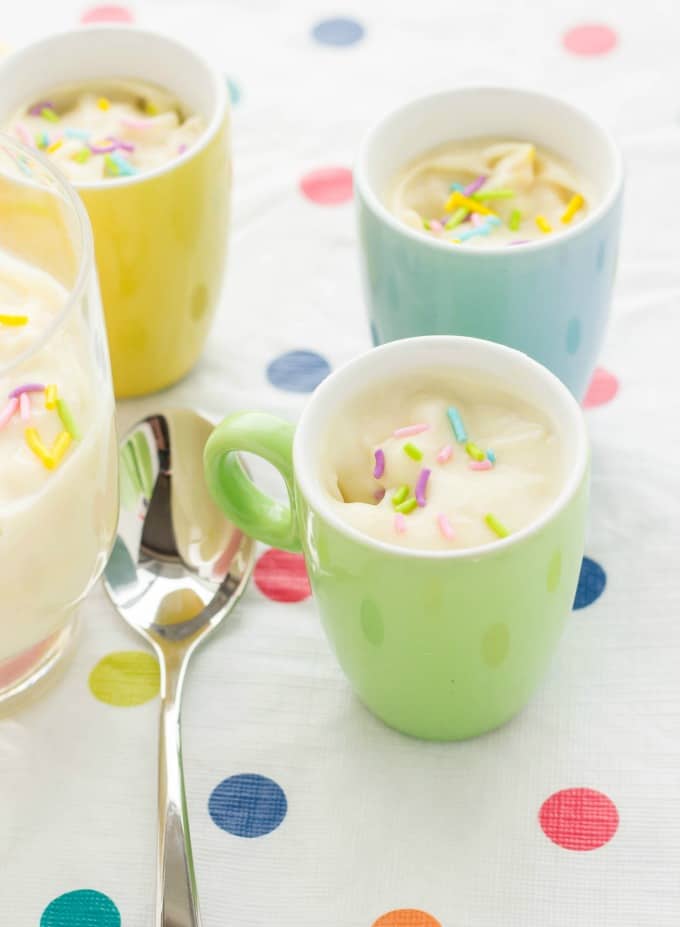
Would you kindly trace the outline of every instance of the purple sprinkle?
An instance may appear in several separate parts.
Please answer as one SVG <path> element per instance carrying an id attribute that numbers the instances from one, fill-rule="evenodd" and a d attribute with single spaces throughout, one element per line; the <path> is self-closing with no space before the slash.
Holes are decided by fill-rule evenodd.
<path id="1" fill-rule="evenodd" d="M 508 246 L 512 246 L 525 244 L 526 243 L 530 243 L 530 240 L 514 240 L 510 242 Z"/>
<path id="2" fill-rule="evenodd" d="M 487 177 L 482 174 L 463 189 L 463 195 L 468 197 L 479 190 L 483 186 L 487 179 Z"/>
<path id="3" fill-rule="evenodd" d="M 382 501 L 386 493 L 384 486 L 375 491 L 373 495 L 377 502 Z"/>
<path id="4" fill-rule="evenodd" d="M 424 468 L 420 472 L 415 489 L 415 497 L 419 507 L 424 507 L 426 504 L 425 492 L 428 480 L 431 472 L 430 469 Z"/>
<path id="5" fill-rule="evenodd" d="M 127 152 L 132 152 L 135 150 L 135 146 L 128 142 L 122 140 L 116 137 L 111 136 L 110 139 L 111 142 L 115 143 L 116 147 Z"/>
<path id="6" fill-rule="evenodd" d="M 28 111 L 30 115 L 41 115 L 43 109 L 54 109 L 54 104 L 50 101 L 43 101 L 32 105 Z"/>
<path id="7" fill-rule="evenodd" d="M 384 453 L 382 449 L 377 449 L 375 452 L 375 465 L 373 474 L 376 479 L 382 478 L 385 468 L 385 458 Z"/>
<path id="8" fill-rule="evenodd" d="M 45 388 L 43 384 L 32 383 L 28 383 L 14 389 L 8 394 L 10 399 L 17 397 L 24 393 L 44 392 Z"/>
<path id="9" fill-rule="evenodd" d="M 98 146 L 88 142 L 88 146 L 93 154 L 105 154 L 113 152 L 118 147 L 116 141 L 109 139 L 110 143 L 109 145 Z"/>
<path id="10" fill-rule="evenodd" d="M 186 144 L 183 144 L 179 145 L 177 153 L 180 155 L 184 153 L 187 149 L 187 145 Z"/>

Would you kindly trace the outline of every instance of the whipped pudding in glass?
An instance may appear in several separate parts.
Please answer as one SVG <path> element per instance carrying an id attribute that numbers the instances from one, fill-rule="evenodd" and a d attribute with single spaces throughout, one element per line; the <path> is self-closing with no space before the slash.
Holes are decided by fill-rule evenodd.
<path id="1" fill-rule="evenodd" d="M 522 244 L 564 231 L 586 218 L 593 203 L 593 195 L 588 182 L 575 167 L 557 155 L 530 142 L 498 140 L 484 138 L 451 142 L 424 153 L 402 169 L 394 179 L 387 196 L 386 204 L 393 214 L 410 227 L 456 246 L 463 245 L 479 248 Z"/>
<path id="2" fill-rule="evenodd" d="M 0 615 L 0 702 L 28 688 L 54 665 L 72 639 L 77 606 L 102 570 L 114 535 L 118 508 L 117 456 L 112 389 L 89 223 L 76 194 L 61 183 L 44 164 L 3 138 L 0 147 L 0 202 L 4 216 L 0 234 L 0 588 L 3 594 Z"/>
<path id="3" fill-rule="evenodd" d="M 546 416 L 539 409 L 501 386 L 471 373 L 432 370 L 403 380 L 386 382 L 355 399 L 329 424 L 320 471 L 326 497 L 340 518 L 365 535 L 397 546 L 426 550 L 453 550 L 488 545 L 529 525 L 547 511 L 562 490 L 566 477 L 560 440 Z"/>
<path id="4" fill-rule="evenodd" d="M 152 84 L 138 80 L 112 80 L 63 85 L 52 89 L 43 98 L 30 101 L 11 117 L 5 127 L 22 143 L 43 150 L 60 168 L 73 183 L 80 183 L 138 175 L 164 165 L 180 156 L 192 146 L 205 131 L 204 118 L 188 111 L 175 96 Z"/>

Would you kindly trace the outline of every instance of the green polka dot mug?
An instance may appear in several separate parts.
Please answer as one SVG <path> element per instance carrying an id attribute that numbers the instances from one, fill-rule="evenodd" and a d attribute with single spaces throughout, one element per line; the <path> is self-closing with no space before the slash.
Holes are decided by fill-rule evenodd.
<path id="1" fill-rule="evenodd" d="M 589 455 L 586 431 L 580 407 L 567 388 L 546 368 L 514 349 L 481 340 L 452 336 L 429 336 L 394 342 L 369 351 L 329 376 L 315 391 L 296 428 L 265 413 L 243 412 L 228 417 L 212 432 L 205 449 L 205 472 L 210 492 L 230 520 L 247 533 L 272 546 L 302 551 L 325 632 L 340 664 L 362 702 L 384 722 L 401 732 L 430 740 L 458 740 L 478 735 L 504 724 L 525 706 L 547 669 L 574 600 L 583 551 L 589 480 Z M 363 392 L 398 376 L 417 380 L 419 371 L 443 367 L 492 377 L 544 412 L 561 442 L 564 475 L 560 492 L 542 516 L 525 528 L 486 546 L 448 551 L 407 549 L 363 535 L 338 517 L 321 486 L 319 471 L 327 424 Z M 288 506 L 271 499 L 253 485 L 238 460 L 237 451 L 253 452 L 273 464 L 284 478 L 289 496 Z"/>

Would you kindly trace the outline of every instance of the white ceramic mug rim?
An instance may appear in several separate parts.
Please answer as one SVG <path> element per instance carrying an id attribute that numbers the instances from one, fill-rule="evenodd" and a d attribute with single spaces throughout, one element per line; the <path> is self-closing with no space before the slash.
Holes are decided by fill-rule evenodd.
<path id="1" fill-rule="evenodd" d="M 580 406 L 566 386 L 546 368 L 522 352 L 498 343 L 463 336 L 433 335 L 393 341 L 374 348 L 353 359 L 329 375 L 314 392 L 296 427 L 293 444 L 293 469 L 296 486 L 312 509 L 326 522 L 353 543 L 379 551 L 387 555 L 420 560 L 474 560 L 504 552 L 537 534 L 569 505 L 580 489 L 588 469 L 589 453 L 586 426 Z M 489 354 L 512 356 L 515 362 L 529 368 L 560 396 L 572 416 L 577 445 L 574 466 L 566 477 L 561 491 L 549 507 L 536 520 L 505 538 L 483 545 L 449 551 L 405 548 L 375 539 L 357 530 L 335 513 L 324 494 L 315 471 L 306 431 L 313 408 L 317 411 L 320 404 L 327 404 L 338 388 L 339 383 L 351 376 L 351 371 L 367 363 L 367 358 L 390 353 L 411 353 L 419 350 L 419 345 L 451 345 L 455 342 L 459 345 L 467 345 L 471 352 L 485 351 Z"/>
<path id="2" fill-rule="evenodd" d="M 361 197 L 376 216 L 397 233 L 422 245 L 467 259 L 486 260 L 500 256 L 509 257 L 509 251 L 506 244 L 477 248 L 455 249 L 447 242 L 425 235 L 402 222 L 389 211 L 368 181 L 366 162 L 379 134 L 389 122 L 400 117 L 410 109 L 429 105 L 433 100 L 475 92 L 490 92 L 510 94 L 536 99 L 572 112 L 585 122 L 593 132 L 603 140 L 609 152 L 612 169 L 612 176 L 609 189 L 584 220 L 553 236 L 546 236 L 523 244 L 521 248 L 511 249 L 512 257 L 547 249 L 558 248 L 565 243 L 584 234 L 608 213 L 621 195 L 624 179 L 623 158 L 619 147 L 611 133 L 583 110 L 556 96 L 526 88 L 486 84 L 471 84 L 440 91 L 412 99 L 388 112 L 367 132 L 361 143 L 355 167 L 355 181 L 357 196 Z"/>
<path id="3" fill-rule="evenodd" d="M 209 122 L 195 143 L 190 146 L 187 151 L 164 164 L 136 175 L 83 182 L 69 181 L 78 191 L 108 189 L 139 185 L 162 176 L 198 156 L 213 139 L 222 126 L 229 104 L 226 83 L 219 71 L 190 46 L 160 32 L 140 28 L 132 24 L 120 24 L 112 25 L 92 24 L 60 31 L 10 52 L 0 63 L 0 76 L 12 68 L 15 61 L 35 55 L 41 55 L 42 67 L 46 70 L 44 62 L 50 59 L 44 56 L 44 48 L 59 42 L 70 41 L 72 37 L 90 34 L 96 32 L 103 34 L 138 34 L 152 42 L 160 41 L 175 46 L 195 59 L 197 64 L 205 69 L 215 88 L 215 106 Z"/>

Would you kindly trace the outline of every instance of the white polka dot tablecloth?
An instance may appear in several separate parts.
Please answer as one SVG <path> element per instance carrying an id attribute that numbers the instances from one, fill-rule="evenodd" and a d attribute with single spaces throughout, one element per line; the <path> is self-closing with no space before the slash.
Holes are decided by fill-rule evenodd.
<path id="1" fill-rule="evenodd" d="M 193 405 L 216 415 L 254 406 L 294 419 L 326 373 L 371 346 L 360 290 L 352 203 L 352 163 L 361 136 L 381 114 L 404 99 L 454 84 L 479 81 L 539 87 L 569 98 L 613 129 L 624 149 L 629 171 L 623 244 L 611 328 L 585 404 L 593 455 L 592 500 L 587 548 L 571 619 L 548 677 L 524 714 L 495 734 L 455 745 L 419 743 L 388 730 L 362 708 L 349 689 L 324 640 L 300 557 L 262 547 L 249 591 L 216 639 L 196 656 L 188 681 L 183 721 L 186 782 L 204 927 L 676 927 L 680 922 L 680 466 L 680 264 L 674 218 L 680 211 L 680 7 L 662 0 L 521 3 L 384 0 L 346 4 L 150 0 L 126 6 L 28 0 L 4 10 L 0 39 L 3 49 L 81 22 L 130 21 L 180 37 L 221 63 L 234 106 L 235 204 L 226 289 L 210 343 L 194 374 L 163 396 L 119 406 L 121 429 L 162 404 Z M 156 827 L 157 664 L 97 589 L 82 609 L 83 632 L 75 655 L 46 698 L 0 721 L 0 923 L 9 927 L 148 927 L 152 923 Z M 271 491 L 281 489 L 269 468 L 258 466 L 258 477 Z"/>

